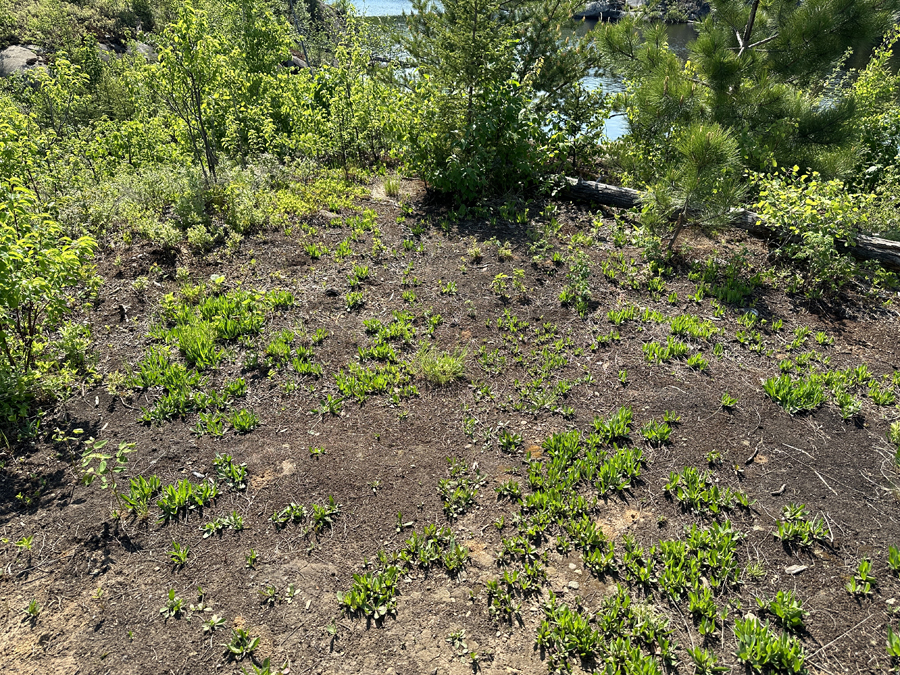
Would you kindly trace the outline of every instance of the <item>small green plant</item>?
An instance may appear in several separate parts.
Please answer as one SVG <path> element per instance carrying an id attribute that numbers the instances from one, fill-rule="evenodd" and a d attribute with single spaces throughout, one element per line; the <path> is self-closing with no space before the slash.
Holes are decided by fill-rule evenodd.
<path id="1" fill-rule="evenodd" d="M 228 420 L 237 433 L 248 433 L 254 429 L 259 425 L 259 419 L 254 412 L 245 409 L 241 409 L 232 413 Z"/>
<path id="2" fill-rule="evenodd" d="M 889 624 L 888 628 L 886 649 L 888 654 L 891 658 L 895 672 L 900 660 L 900 634 L 894 632 L 891 626 Z"/>
<path id="3" fill-rule="evenodd" d="M 623 369 L 618 372 L 618 377 L 619 381 L 622 385 L 626 385 L 628 381 L 628 374 L 627 369 Z"/>
<path id="4" fill-rule="evenodd" d="M 33 546 L 34 535 L 29 535 L 27 536 L 23 536 L 13 544 L 21 551 L 31 551 Z"/>
<path id="5" fill-rule="evenodd" d="M 731 669 L 726 666 L 718 666 L 718 657 L 714 654 L 700 647 L 686 649 L 694 664 L 694 669 L 695 675 L 716 675 L 727 672 Z"/>
<path id="6" fill-rule="evenodd" d="M 183 612 L 183 600 L 176 595 L 175 589 L 170 589 L 168 593 L 166 601 L 162 608 L 159 610 L 161 615 L 165 618 L 178 618 Z"/>
<path id="7" fill-rule="evenodd" d="M 747 564 L 745 568 L 745 574 L 747 578 L 753 581 L 758 581 L 765 577 L 766 573 L 765 568 L 761 562 L 757 561 L 754 561 Z"/>
<path id="8" fill-rule="evenodd" d="M 232 629 L 230 641 L 222 645 L 225 649 L 225 655 L 230 658 L 237 660 L 241 660 L 246 657 L 252 655 L 259 645 L 260 637 L 252 637 L 246 629 L 240 628 L 236 628 Z"/>
<path id="9" fill-rule="evenodd" d="M 772 534 L 786 544 L 791 544 L 803 547 L 808 547 L 818 540 L 824 540 L 830 537 L 830 531 L 821 519 L 817 517 L 811 521 L 807 519 L 808 512 L 804 504 L 790 503 L 782 508 L 782 517 L 777 524 L 777 530 Z"/>
<path id="10" fill-rule="evenodd" d="M 221 455 L 217 453 L 213 462 L 219 481 L 229 485 L 232 489 L 240 491 L 246 488 L 247 473 L 246 464 L 242 463 L 238 465 L 234 461 L 232 456 L 227 454 Z"/>
<path id="11" fill-rule="evenodd" d="M 776 617 L 779 624 L 787 630 L 798 631 L 802 629 L 806 613 L 802 608 L 802 603 L 792 591 L 778 591 L 775 598 L 767 601 L 761 598 L 757 598 L 757 602 L 760 607 Z"/>
<path id="12" fill-rule="evenodd" d="M 736 620 L 734 630 L 737 643 L 736 657 L 757 672 L 793 673 L 803 673 L 806 654 L 802 645 L 796 637 L 785 634 L 775 635 L 771 630 L 768 623 L 762 624 L 755 617 Z"/>
<path id="13" fill-rule="evenodd" d="M 186 545 L 182 545 L 174 540 L 172 543 L 172 549 L 168 553 L 171 560 L 176 566 L 181 566 L 185 565 L 190 551 L 190 547 Z"/>
<path id="14" fill-rule="evenodd" d="M 728 392 L 723 392 L 721 399 L 721 404 L 724 409 L 729 410 L 734 409 L 738 402 L 736 398 L 731 396 Z"/>
<path id="15" fill-rule="evenodd" d="M 200 529 L 202 530 L 204 539 L 217 534 L 226 529 L 230 529 L 234 531 L 242 531 L 244 527 L 243 517 L 234 510 L 226 516 L 222 516 L 208 523 L 203 524 Z"/>
<path id="16" fill-rule="evenodd" d="M 107 454 L 100 452 L 107 444 L 106 440 L 98 441 L 90 437 L 84 442 L 86 447 L 81 458 L 81 466 L 83 473 L 81 480 L 84 485 L 90 485 L 99 477 L 102 490 L 111 489 L 117 500 L 119 499 L 118 486 L 114 477 L 125 470 L 128 459 L 126 455 L 134 451 L 135 443 L 121 442 L 114 454 Z"/>
<path id="17" fill-rule="evenodd" d="M 379 619 L 394 611 L 396 607 L 396 585 L 400 570 L 395 566 L 388 566 L 383 571 L 353 575 L 353 584 L 350 590 L 345 593 L 338 593 L 337 597 L 339 604 L 346 612 Z"/>
<path id="18" fill-rule="evenodd" d="M 888 563 L 891 570 L 895 576 L 900 576 L 900 549 L 893 546 L 889 546 L 888 553 Z"/>
<path id="19" fill-rule="evenodd" d="M 502 299 L 508 299 L 508 284 L 509 276 L 503 273 L 497 273 L 491 283 L 491 290 Z"/>
<path id="20" fill-rule="evenodd" d="M 414 357 L 410 365 L 414 373 L 420 375 L 433 384 L 443 386 L 462 378 L 465 374 L 465 361 L 467 354 L 466 349 L 459 349 L 449 352 L 440 352 L 433 347 L 429 345 L 421 347 Z"/>
<path id="21" fill-rule="evenodd" d="M 814 374 L 806 378 L 800 378 L 795 381 L 785 374 L 778 377 L 766 379 L 763 384 L 764 390 L 774 402 L 778 403 L 785 411 L 791 414 L 813 410 L 821 405 L 826 399 L 824 388 L 820 377 Z"/>
<path id="22" fill-rule="evenodd" d="M 327 527 L 333 526 L 335 519 L 341 514 L 341 505 L 335 503 L 333 496 L 328 496 L 328 504 L 318 505 L 313 505 L 312 510 L 312 530 L 318 533 L 322 531 Z"/>
<path id="23" fill-rule="evenodd" d="M 41 612 L 41 608 L 36 599 L 32 599 L 27 606 L 23 611 L 25 615 L 25 620 L 30 621 L 32 624 L 36 622 Z"/>
<path id="24" fill-rule="evenodd" d="M 697 353 L 687 358 L 686 364 L 691 368 L 703 372 L 709 370 L 709 363 L 707 359 L 705 359 L 701 353 Z"/>
<path id="25" fill-rule="evenodd" d="M 350 291 L 345 297 L 345 302 L 348 312 L 362 307 L 365 303 L 365 299 L 363 291 Z"/>
<path id="26" fill-rule="evenodd" d="M 505 428 L 500 432 L 498 441 L 500 448 L 507 452 L 514 452 L 521 444 L 523 440 L 522 436 L 514 432 L 511 432 Z"/>
<path id="27" fill-rule="evenodd" d="M 887 435 L 887 437 L 890 443 L 896 447 L 896 455 L 895 459 L 900 459 L 900 420 L 899 420 L 892 423 L 889 428 Z M 895 462 L 900 466 L 900 461 Z"/>
<path id="28" fill-rule="evenodd" d="M 389 176 L 385 178 L 383 183 L 385 195 L 393 199 L 399 196 L 400 192 L 400 181 L 398 177 L 394 176 Z"/>
<path id="29" fill-rule="evenodd" d="M 258 553 L 255 549 L 251 548 L 245 557 L 245 566 L 250 569 L 254 568 L 255 565 L 258 559 Z"/>
<path id="30" fill-rule="evenodd" d="M 871 561 L 864 559 L 859 562 L 856 574 L 850 580 L 845 587 L 851 595 L 860 595 L 864 596 L 871 595 L 873 587 L 877 586 L 877 581 L 871 573 Z"/>
<path id="31" fill-rule="evenodd" d="M 453 281 L 449 281 L 445 284 L 440 282 L 440 294 L 443 295 L 453 296 L 457 294 L 457 284 Z"/>
<path id="32" fill-rule="evenodd" d="M 627 439 L 630 433 L 633 416 L 632 410 L 630 406 L 623 406 L 615 411 L 612 416 L 605 420 L 598 417 L 594 419 L 593 424 L 595 430 L 599 437 L 600 442 L 610 445 L 613 441 Z"/>
<path id="33" fill-rule="evenodd" d="M 214 614 L 210 619 L 202 623 L 204 633 L 210 633 L 214 632 L 218 629 L 224 627 L 225 623 L 226 623 L 225 619 Z"/>
<path id="34" fill-rule="evenodd" d="M 652 420 L 641 427 L 641 435 L 651 443 L 655 445 L 661 445 L 668 442 L 671 432 L 671 427 L 665 422 L 660 422 Z"/>

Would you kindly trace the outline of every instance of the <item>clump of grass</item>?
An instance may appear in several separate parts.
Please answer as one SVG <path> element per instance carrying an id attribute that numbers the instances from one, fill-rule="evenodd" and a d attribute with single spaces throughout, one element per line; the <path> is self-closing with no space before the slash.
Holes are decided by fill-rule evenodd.
<path id="1" fill-rule="evenodd" d="M 465 360 L 467 356 L 467 349 L 457 349 L 447 352 L 441 352 L 431 346 L 421 348 L 416 354 L 410 364 L 412 372 L 423 377 L 429 382 L 439 386 L 443 386 L 465 377 Z"/>
<path id="2" fill-rule="evenodd" d="M 400 182 L 398 178 L 393 176 L 385 178 L 384 183 L 384 188 L 386 196 L 393 198 L 396 198 L 400 193 Z"/>

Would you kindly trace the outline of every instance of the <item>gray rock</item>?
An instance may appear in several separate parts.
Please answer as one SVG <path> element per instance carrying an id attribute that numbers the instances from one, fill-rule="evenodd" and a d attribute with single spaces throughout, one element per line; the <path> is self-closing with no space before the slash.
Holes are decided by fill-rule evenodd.
<path id="1" fill-rule="evenodd" d="M 573 19 L 587 19 L 605 21 L 616 21 L 624 18 L 625 12 L 611 2 L 594 1 L 588 3 L 584 10 L 575 14 Z"/>
<path id="2" fill-rule="evenodd" d="M 135 42 L 128 48 L 128 53 L 142 56 L 149 63 L 155 63 L 158 59 L 156 50 L 149 44 L 141 42 Z"/>
<path id="3" fill-rule="evenodd" d="M 7 77 L 16 74 L 23 73 L 40 65 L 40 58 L 35 52 L 20 45 L 13 45 L 0 52 L 0 77 Z"/>
<path id="4" fill-rule="evenodd" d="M 96 47 L 99 57 L 102 61 L 107 62 L 112 58 L 116 58 L 125 52 L 121 47 L 103 43 L 98 43 Z"/>

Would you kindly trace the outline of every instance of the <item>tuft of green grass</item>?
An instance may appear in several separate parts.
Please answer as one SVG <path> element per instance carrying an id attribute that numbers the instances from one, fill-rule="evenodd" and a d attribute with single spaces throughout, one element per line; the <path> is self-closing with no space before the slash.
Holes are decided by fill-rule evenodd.
<path id="1" fill-rule="evenodd" d="M 426 346 L 419 349 L 410 364 L 412 372 L 423 377 L 432 384 L 443 386 L 463 378 L 465 374 L 465 362 L 467 355 L 467 349 L 457 349 L 447 352 L 441 352 L 431 346 Z"/>
<path id="2" fill-rule="evenodd" d="M 384 188 L 386 196 L 392 198 L 396 198 L 400 193 L 400 180 L 396 177 L 387 177 L 384 181 Z"/>

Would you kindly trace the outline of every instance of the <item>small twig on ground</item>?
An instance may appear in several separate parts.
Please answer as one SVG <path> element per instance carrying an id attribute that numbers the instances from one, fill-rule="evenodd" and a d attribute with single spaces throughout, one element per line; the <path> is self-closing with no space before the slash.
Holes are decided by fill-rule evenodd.
<path id="1" fill-rule="evenodd" d="M 813 471 L 821 481 L 831 492 L 837 496 L 839 496 L 838 494 L 825 480 L 816 470 L 813 470 Z"/>

